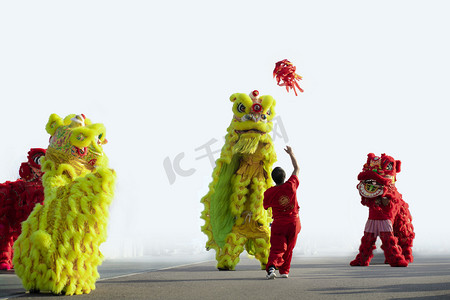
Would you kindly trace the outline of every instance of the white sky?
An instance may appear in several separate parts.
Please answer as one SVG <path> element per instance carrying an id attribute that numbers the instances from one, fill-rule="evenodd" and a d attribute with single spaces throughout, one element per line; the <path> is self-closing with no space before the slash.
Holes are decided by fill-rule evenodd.
<path id="1" fill-rule="evenodd" d="M 104 148 L 119 176 L 116 197 L 111 208 L 109 238 L 103 248 L 106 256 L 154 255 L 168 253 L 204 253 L 205 236 L 200 230 L 201 199 L 211 179 L 212 167 L 202 147 L 214 138 L 218 141 L 210 146 L 213 151 L 220 149 L 232 115 L 229 97 L 232 93 L 259 90 L 261 94 L 271 94 L 277 101 L 276 111 L 286 129 L 288 144 L 293 147 L 301 167 L 299 197 L 303 227 L 296 250 L 296 255 L 313 255 L 327 253 L 356 253 L 368 213 L 366 208 L 360 205 L 356 178 L 369 152 L 386 153 L 403 162 L 397 186 L 410 206 L 416 231 L 415 252 L 450 252 L 448 213 L 450 208 L 448 155 L 450 58 L 448 1 L 243 1 L 217 2 L 211 1 L 4 1 L 0 3 L 0 109 L 1 113 L 0 182 L 17 179 L 19 167 L 30 147 L 47 147 L 48 141 L 45 125 L 50 114 L 83 113 L 94 121 L 106 124 L 108 143 Z M 275 84 L 272 73 L 275 62 L 285 58 L 291 60 L 304 80 L 300 83 L 306 92 L 297 97 Z M 193 173 L 185 177 L 175 173 L 175 181 L 171 184 L 163 162 L 182 156 L 180 167 Z M 280 165 L 290 171 L 290 161 L 282 150 L 286 143 L 281 136 L 275 142 Z"/>

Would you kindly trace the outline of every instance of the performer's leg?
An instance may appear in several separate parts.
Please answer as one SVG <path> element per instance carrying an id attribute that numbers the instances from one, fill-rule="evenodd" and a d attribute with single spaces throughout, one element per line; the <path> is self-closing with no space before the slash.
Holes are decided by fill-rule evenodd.
<path id="1" fill-rule="evenodd" d="M 413 238 L 411 237 L 406 238 L 408 239 L 403 239 L 401 242 L 399 239 L 399 243 L 398 243 L 402 250 L 402 253 L 408 263 L 412 263 L 413 261 L 412 248 L 413 242 Z"/>
<path id="2" fill-rule="evenodd" d="M 266 270 L 267 270 L 271 267 L 279 268 L 284 262 L 283 257 L 284 254 L 287 249 L 287 240 L 285 235 L 285 231 L 283 227 L 272 223 L 271 231 L 270 244 L 271 242 L 270 250 Z"/>
<path id="3" fill-rule="evenodd" d="M 13 268 L 12 258 L 13 256 L 13 236 L 10 234 L 4 233 L 0 238 L 0 270 L 8 270 Z"/>
<path id="4" fill-rule="evenodd" d="M 393 224 L 393 231 L 394 235 L 398 240 L 398 244 L 402 249 L 402 254 L 409 263 L 413 262 L 412 248 L 413 244 L 413 240 L 415 236 L 414 229 L 412 222 L 412 217 L 410 213 L 408 204 L 402 201 L 401 206 Z"/>
<path id="5" fill-rule="evenodd" d="M 259 238 L 254 241 L 256 247 L 255 252 L 255 258 L 259 260 L 261 264 L 261 269 L 265 271 L 268 261 L 268 260 L 270 249 L 270 237 L 268 234 L 267 237 L 263 238 Z"/>
<path id="6" fill-rule="evenodd" d="M 301 228 L 300 222 L 299 219 L 296 223 L 289 224 L 289 231 L 287 237 L 287 248 L 283 256 L 283 263 L 279 268 L 280 275 L 281 274 L 289 274 L 290 270 L 291 263 L 293 251 L 296 245 L 297 239 L 297 237 L 299 233 Z"/>
<path id="7" fill-rule="evenodd" d="M 223 248 L 222 248 L 216 253 L 217 267 L 220 270 L 234 270 L 239 261 L 239 256 L 244 250 L 244 246 L 248 239 L 244 237 L 238 237 L 233 231 L 227 235 L 225 244 Z"/>
<path id="8" fill-rule="evenodd" d="M 375 234 L 367 232 L 364 232 L 364 235 L 361 240 L 361 244 L 359 249 L 359 253 L 354 260 L 350 262 L 351 267 L 352 266 L 368 266 L 373 256 L 373 251 L 376 247 L 375 246 L 376 238 L 377 238 Z"/>
<path id="9" fill-rule="evenodd" d="M 404 256 L 402 255 L 402 251 L 401 247 L 397 244 L 397 238 L 393 234 L 393 232 L 380 232 L 380 238 L 382 242 L 381 248 L 383 249 L 386 260 L 392 267 L 404 267 L 408 266 L 408 262 L 406 261 Z"/>
<path id="10" fill-rule="evenodd" d="M 412 248 L 413 244 L 413 240 L 415 235 L 413 229 L 412 225 L 409 221 L 409 223 L 404 222 L 403 224 L 394 224 L 398 226 L 396 227 L 398 228 L 394 228 L 394 235 L 397 239 L 398 245 L 401 249 L 402 254 L 407 262 L 409 263 L 413 262 Z M 399 217 L 400 221 L 403 221 L 400 219 Z"/>
<path id="11" fill-rule="evenodd" d="M 13 206 L 12 201 L 10 195 L 10 186 L 4 184 L 0 184 L 0 270 L 8 270 L 12 268 L 12 255 L 13 237 L 10 229 L 10 225 L 13 221 L 16 213 L 12 210 Z"/>

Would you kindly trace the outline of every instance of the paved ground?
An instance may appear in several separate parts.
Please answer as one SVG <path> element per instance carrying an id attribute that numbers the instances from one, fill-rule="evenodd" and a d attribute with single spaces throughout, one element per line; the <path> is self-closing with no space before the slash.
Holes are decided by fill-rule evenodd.
<path id="1" fill-rule="evenodd" d="M 273 298 L 286 299 L 415 299 L 450 299 L 450 259 L 446 257 L 416 257 L 415 262 L 406 268 L 393 268 L 383 264 L 383 258 L 379 255 L 374 258 L 370 267 L 349 267 L 350 257 L 324 258 L 294 258 L 289 279 L 265 280 L 265 272 L 259 270 L 258 261 L 242 257 L 236 271 L 216 271 L 214 261 L 191 263 L 174 267 L 169 266 L 182 263 L 182 261 L 106 261 L 100 268 L 101 279 L 96 283 L 96 290 L 87 295 L 74 296 L 78 299 L 194 299 L 269 299 Z M 25 293 L 16 275 L 12 272 L 2 272 L 0 276 L 0 299 L 30 299 L 35 298 L 55 300 L 55 296 L 46 294 L 32 295 Z"/>

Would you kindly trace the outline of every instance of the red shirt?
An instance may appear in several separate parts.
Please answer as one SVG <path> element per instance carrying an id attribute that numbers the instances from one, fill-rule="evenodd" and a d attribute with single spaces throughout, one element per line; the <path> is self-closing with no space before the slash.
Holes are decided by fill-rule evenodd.
<path id="1" fill-rule="evenodd" d="M 296 175 L 292 175 L 286 182 L 278 186 L 271 187 L 265 191 L 263 203 L 264 209 L 269 209 L 267 208 L 272 207 L 272 213 L 274 221 L 284 221 L 282 220 L 291 221 L 298 217 L 299 207 L 297 200 L 296 192 L 299 185 L 299 180 Z"/>

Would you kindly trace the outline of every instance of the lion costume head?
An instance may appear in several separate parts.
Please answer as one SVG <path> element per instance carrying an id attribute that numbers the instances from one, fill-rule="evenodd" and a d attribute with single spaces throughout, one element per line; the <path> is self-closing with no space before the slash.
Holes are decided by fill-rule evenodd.
<path id="1" fill-rule="evenodd" d="M 367 198 L 375 198 L 380 196 L 382 197 L 386 195 L 390 188 L 395 185 L 396 178 L 396 174 L 401 171 L 401 161 L 397 160 L 390 156 L 383 154 L 379 157 L 372 153 L 368 154 L 367 162 L 364 164 L 362 172 L 358 175 L 358 179 L 360 182 L 357 187 L 361 196 Z"/>
<path id="2" fill-rule="evenodd" d="M 231 123 L 229 132 L 233 149 L 233 153 L 248 154 L 254 154 L 260 142 L 267 143 L 270 138 L 267 133 L 271 132 L 273 127 L 272 120 L 275 114 L 274 108 L 275 106 L 275 101 L 272 96 L 265 95 L 263 96 L 259 96 L 259 91 L 255 90 L 248 95 L 243 93 L 235 93 L 230 96 L 230 101 L 234 102 L 232 110 L 234 114 L 233 119 Z"/>

